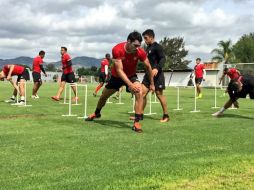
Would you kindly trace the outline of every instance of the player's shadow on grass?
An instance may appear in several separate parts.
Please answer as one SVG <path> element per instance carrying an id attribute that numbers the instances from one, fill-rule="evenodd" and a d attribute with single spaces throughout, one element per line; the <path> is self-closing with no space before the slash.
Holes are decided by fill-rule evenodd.
<path id="1" fill-rule="evenodd" d="M 222 116 L 225 118 L 232 118 L 245 119 L 254 120 L 254 117 L 250 117 L 236 114 L 226 114 Z"/>
<path id="2" fill-rule="evenodd" d="M 153 116 L 156 116 L 158 114 L 154 115 L 144 115 L 144 119 L 157 120 L 159 119 Z M 120 114 L 125 115 L 127 115 L 127 119 L 129 119 L 130 116 L 134 116 L 134 113 L 132 113 L 120 112 Z"/>
<path id="3" fill-rule="evenodd" d="M 127 123 L 119 121 L 111 120 L 94 120 L 94 123 L 102 125 L 107 127 L 122 128 L 126 128 L 131 129 L 132 125 L 131 123 Z"/>

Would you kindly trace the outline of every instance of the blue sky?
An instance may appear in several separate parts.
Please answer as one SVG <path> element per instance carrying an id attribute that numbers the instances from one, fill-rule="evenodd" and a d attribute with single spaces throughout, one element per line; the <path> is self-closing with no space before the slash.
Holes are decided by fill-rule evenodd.
<path id="1" fill-rule="evenodd" d="M 254 20 L 253 9 L 254 11 L 254 2 L 249 0 L 229 0 L 223 1 L 215 0 L 211 1 L 205 0 L 181 0 L 177 1 L 169 0 L 128 0 L 124 1 L 114 0 L 92 0 L 88 1 L 84 0 L 69 0 L 63 1 L 57 0 L 53 1 L 49 0 L 40 1 L 36 0 L 22 0 L 18 1 L 10 0 L 8 1 L 0 0 L 0 58 L 11 58 L 23 55 L 33 57 L 43 48 L 46 52 L 45 61 L 51 61 L 60 60 L 59 47 L 64 45 L 68 47 L 70 53 L 73 57 L 82 55 L 100 58 L 104 56 L 106 52 L 111 52 L 112 47 L 116 44 L 125 40 L 129 32 L 136 30 L 142 32 L 148 28 L 154 29 L 156 33 L 156 37 L 158 41 L 166 36 L 169 37 L 182 36 L 185 40 L 186 47 L 189 51 L 188 59 L 193 60 L 197 57 L 201 57 L 205 61 L 209 61 L 211 57 L 211 49 L 216 48 L 218 40 L 226 40 L 231 39 L 234 43 L 244 34 L 253 32 Z"/>

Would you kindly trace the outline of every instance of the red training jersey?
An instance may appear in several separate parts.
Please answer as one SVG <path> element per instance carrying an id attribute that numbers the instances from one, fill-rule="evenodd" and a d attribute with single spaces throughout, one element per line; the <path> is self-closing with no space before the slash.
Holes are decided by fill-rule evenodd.
<path id="1" fill-rule="evenodd" d="M 63 72 L 64 74 L 68 74 L 72 72 L 73 72 L 72 67 L 73 66 L 70 66 L 66 68 L 65 67 L 67 66 L 67 62 L 71 60 L 71 58 L 69 54 L 66 53 L 62 55 L 62 65 L 64 69 L 63 68 Z"/>
<path id="2" fill-rule="evenodd" d="M 202 63 L 195 65 L 194 69 L 195 71 L 195 78 L 203 78 L 203 69 L 205 69 L 204 64 L 200 64 Z"/>
<path id="3" fill-rule="evenodd" d="M 14 68 L 12 73 L 11 76 L 18 75 L 22 75 L 25 69 L 25 67 L 18 65 L 14 65 Z M 9 72 L 10 68 L 8 68 L 8 65 L 5 65 L 3 69 L 3 71 L 6 76 L 6 78 Z"/>
<path id="4" fill-rule="evenodd" d="M 109 66 L 109 62 L 106 58 L 102 60 L 101 63 L 101 72 L 105 72 L 105 66 Z"/>
<path id="5" fill-rule="evenodd" d="M 137 49 L 136 53 L 132 54 L 126 52 L 125 47 L 125 46 L 127 42 L 124 42 L 117 44 L 112 50 L 113 59 L 121 59 L 123 66 L 123 70 L 127 76 L 128 77 L 134 76 L 136 73 L 136 67 L 139 60 L 141 61 L 145 61 L 147 58 L 146 52 L 141 48 L 137 48 Z M 112 76 L 116 77 L 120 77 L 117 74 L 116 70 L 115 65 L 113 65 L 112 70 Z"/>
<path id="6" fill-rule="evenodd" d="M 43 59 L 39 56 L 38 56 L 34 58 L 33 61 L 33 72 L 41 73 L 41 68 L 40 67 L 43 63 Z"/>
<path id="7" fill-rule="evenodd" d="M 237 79 L 240 75 L 239 74 L 235 68 L 233 68 L 229 69 L 229 72 L 227 73 L 228 77 L 230 77 L 231 80 Z"/>

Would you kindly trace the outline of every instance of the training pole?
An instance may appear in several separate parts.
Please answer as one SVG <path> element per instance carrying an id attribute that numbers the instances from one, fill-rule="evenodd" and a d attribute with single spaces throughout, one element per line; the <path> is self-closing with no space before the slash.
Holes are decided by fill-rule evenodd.
<path id="1" fill-rule="evenodd" d="M 110 101 L 110 97 L 109 97 L 106 103 L 109 104 L 111 104 L 114 103 Z"/>
<path id="2" fill-rule="evenodd" d="M 149 93 L 149 113 L 143 114 L 146 115 L 153 115 L 157 113 L 152 113 L 152 95 L 151 94 L 153 93 Z"/>
<path id="3" fill-rule="evenodd" d="M 84 109 L 84 115 L 82 117 L 78 117 L 78 119 L 86 119 L 88 117 L 87 114 L 87 103 L 88 89 L 87 85 L 84 85 L 85 89 L 85 96 Z"/>
<path id="4" fill-rule="evenodd" d="M 135 113 L 135 94 L 132 99 L 133 99 L 133 106 L 132 104 L 133 110 L 128 112 L 129 113 Z"/>
<path id="5" fill-rule="evenodd" d="M 189 112 L 193 113 L 200 112 L 200 110 L 197 110 L 197 96 L 196 98 L 197 94 L 197 87 L 195 83 L 194 82 L 195 86 L 194 84 L 195 89 L 194 87 L 195 91 L 194 100 L 194 110 Z"/>
<path id="6" fill-rule="evenodd" d="M 122 92 L 120 92 L 119 95 L 119 99 L 118 103 L 115 104 L 124 104 L 122 101 Z"/>
<path id="7" fill-rule="evenodd" d="M 179 111 L 184 109 L 180 108 L 180 89 L 181 88 L 177 87 L 177 108 L 172 110 Z"/>
<path id="8" fill-rule="evenodd" d="M 157 96 L 155 92 L 154 95 L 154 101 L 151 103 L 159 103 L 157 100 Z"/>
<path id="9" fill-rule="evenodd" d="M 72 106 L 71 93 L 71 84 L 69 87 L 69 111 L 67 115 L 61 115 L 64 117 L 69 117 L 76 116 L 78 115 L 73 115 L 72 112 Z"/>
<path id="10" fill-rule="evenodd" d="M 66 102 L 67 96 L 67 89 L 66 85 L 67 87 L 67 83 L 64 88 L 65 88 L 64 91 L 64 102 L 59 103 L 62 104 L 69 104 Z"/>
<path id="11" fill-rule="evenodd" d="M 212 107 L 212 109 L 216 109 L 220 107 L 217 106 L 217 86 L 216 88 L 217 84 L 217 77 L 216 75 L 216 80 L 214 81 L 216 81 L 215 85 L 214 94 L 214 107 Z"/>
<path id="12" fill-rule="evenodd" d="M 74 86 L 76 90 L 75 100 L 75 104 L 71 104 L 75 106 L 80 105 L 79 103 L 78 105 L 78 84 L 76 83 L 71 83 L 70 86 L 73 87 Z"/>
<path id="13" fill-rule="evenodd" d="M 11 105 L 15 105 L 19 107 L 30 107 L 33 105 L 28 105 L 27 102 L 27 86 L 26 81 L 24 82 L 18 82 L 18 88 L 19 90 L 17 92 L 17 103 Z M 21 97 L 20 92 L 20 85 L 21 83 L 24 84 L 24 105 L 19 105 L 19 101 L 18 96 L 20 95 Z"/>

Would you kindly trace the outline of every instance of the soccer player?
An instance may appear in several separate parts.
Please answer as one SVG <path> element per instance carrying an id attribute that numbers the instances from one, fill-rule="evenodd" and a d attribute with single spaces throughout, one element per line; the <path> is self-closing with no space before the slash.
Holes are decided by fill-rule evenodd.
<path id="1" fill-rule="evenodd" d="M 100 82 L 98 86 L 96 88 L 93 94 L 95 98 L 98 92 L 103 86 L 106 81 L 108 81 L 109 71 L 110 60 L 111 58 L 109 53 L 108 52 L 105 56 L 105 57 L 101 62 L 101 71 L 99 77 L 99 82 Z"/>
<path id="2" fill-rule="evenodd" d="M 5 65 L 0 73 L 0 80 L 4 79 L 5 78 L 13 85 L 14 89 L 12 97 L 8 100 L 5 102 L 10 103 L 14 103 L 16 100 L 16 98 L 19 90 L 20 98 L 20 102 L 17 104 L 24 105 L 25 101 L 25 86 L 24 82 L 31 79 L 30 78 L 29 73 L 27 69 L 23 66 L 17 65 L 13 65 L 9 64 L 11 65 Z M 16 83 L 12 80 L 12 76 L 16 76 L 18 77 Z M 18 86 L 17 86 L 20 81 L 19 88 L 18 90 Z"/>
<path id="3" fill-rule="evenodd" d="M 165 90 L 165 79 L 163 71 L 163 67 L 166 61 L 166 59 L 164 51 L 162 46 L 155 41 L 155 34 L 153 30 L 149 29 L 145 31 L 144 31 L 142 35 L 147 46 L 146 52 L 150 63 L 152 68 L 152 74 L 154 77 L 155 91 L 156 95 L 160 102 L 163 110 L 163 115 L 160 121 L 161 122 L 168 122 L 169 120 L 169 116 L 167 106 L 167 101 L 165 95 L 163 95 L 163 90 Z M 144 102 L 143 110 L 145 109 L 147 98 L 146 98 L 149 91 L 150 82 L 148 73 L 147 72 L 144 76 L 142 83 Z"/>
<path id="4" fill-rule="evenodd" d="M 59 101 L 62 93 L 65 87 L 66 83 L 75 83 L 76 81 L 74 73 L 72 67 L 72 63 L 70 55 L 67 52 L 67 48 L 65 47 L 61 47 L 61 52 L 60 52 L 62 56 L 61 58 L 62 60 L 62 67 L 63 73 L 61 79 L 60 87 L 58 91 L 56 96 L 51 97 L 53 100 L 58 101 Z M 78 100 L 78 97 L 76 95 L 76 88 L 75 86 L 71 86 L 75 96 L 73 99 L 73 101 L 76 101 L 76 97 Z"/>
<path id="5" fill-rule="evenodd" d="M 212 115 L 215 116 L 222 116 L 225 110 L 229 108 L 233 103 L 236 108 L 239 108 L 239 103 L 238 105 L 237 99 L 242 98 L 246 98 L 247 94 L 249 94 L 250 99 L 254 99 L 254 77 L 250 75 L 245 75 L 241 76 L 237 79 L 235 79 L 231 80 L 228 86 L 228 91 L 230 98 L 220 110 Z"/>
<path id="6" fill-rule="evenodd" d="M 138 61 L 142 61 L 149 73 L 150 79 L 150 89 L 154 92 L 154 85 L 151 67 L 145 51 L 141 48 L 140 48 L 142 40 L 142 36 L 139 32 L 133 31 L 135 32 L 130 33 L 127 38 L 127 42 L 120 43 L 113 47 L 112 52 L 114 63 L 112 70 L 112 75 L 107 85 L 106 85 L 98 102 L 95 112 L 88 117 L 85 121 L 91 121 L 95 119 L 101 117 L 101 110 L 104 106 L 108 98 L 113 94 L 118 91 L 121 86 L 125 85 L 129 91 L 135 94 L 135 118 L 133 126 L 133 130 L 136 132 L 142 132 L 141 126 L 139 122 L 141 120 L 141 116 L 143 108 L 143 104 L 142 87 L 137 77 L 136 73 L 136 69 Z"/>
<path id="7" fill-rule="evenodd" d="M 223 79 L 224 79 L 226 75 L 232 80 L 236 79 L 241 75 L 240 71 L 236 70 L 238 69 L 232 68 L 226 68 L 223 70 L 223 74 L 220 79 L 219 83 L 220 85 Z"/>
<path id="8" fill-rule="evenodd" d="M 43 51 L 40 51 L 38 56 L 36 56 L 33 60 L 33 73 L 32 73 L 34 84 L 32 92 L 32 98 L 34 99 L 38 99 L 39 97 L 37 93 L 38 93 L 38 91 L 42 84 L 41 75 L 41 71 L 43 72 L 46 77 L 47 75 L 44 69 L 43 64 L 43 60 L 45 56 L 45 51 L 41 50 Z"/>
<path id="9" fill-rule="evenodd" d="M 197 89 L 197 97 L 198 99 L 203 97 L 201 90 L 201 85 L 203 80 L 204 82 L 206 74 L 205 68 L 203 63 L 201 63 L 201 59 L 199 58 L 196 59 L 196 64 L 194 68 L 196 89 Z"/>

